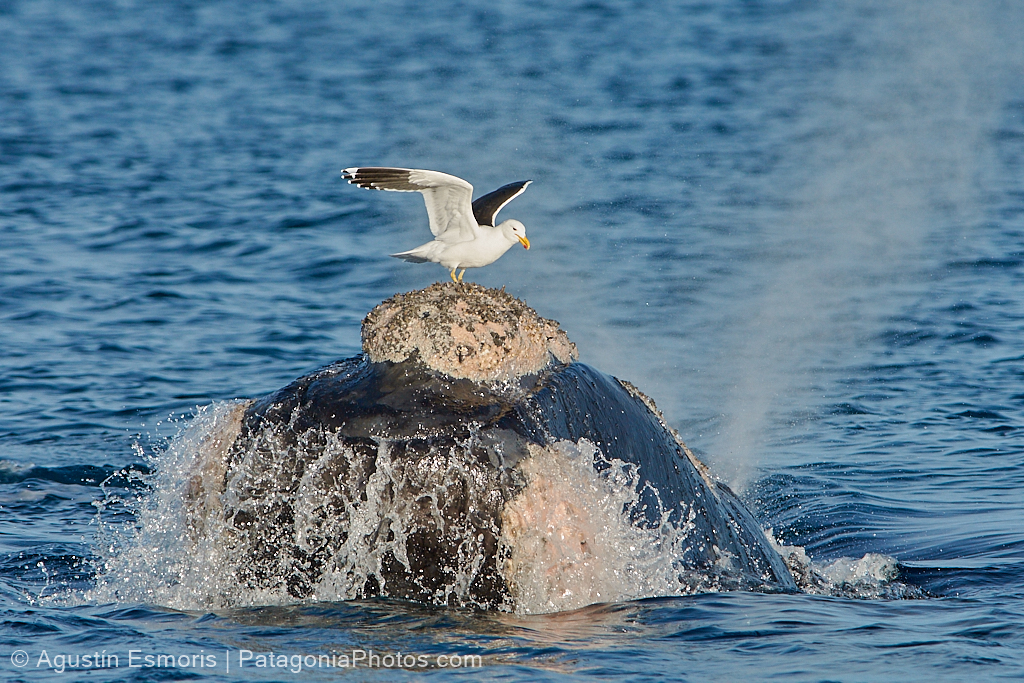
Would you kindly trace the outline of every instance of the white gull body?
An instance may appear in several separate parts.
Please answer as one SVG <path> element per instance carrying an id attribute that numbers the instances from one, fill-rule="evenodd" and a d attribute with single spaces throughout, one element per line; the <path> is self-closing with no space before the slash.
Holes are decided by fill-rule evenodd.
<path id="1" fill-rule="evenodd" d="M 419 192 L 423 195 L 434 240 L 413 249 L 390 255 L 414 263 L 433 262 L 448 268 L 453 281 L 461 281 L 466 269 L 482 267 L 495 261 L 518 241 L 528 250 L 530 246 L 523 223 L 509 219 L 495 226 L 495 217 L 502 207 L 525 190 L 532 181 L 520 181 L 506 185 L 472 202 L 473 185 L 460 178 L 436 171 L 385 167 L 352 167 L 342 170 L 342 177 L 351 183 L 367 189 L 409 192 Z M 456 272 L 460 267 L 463 271 L 456 277 Z"/>

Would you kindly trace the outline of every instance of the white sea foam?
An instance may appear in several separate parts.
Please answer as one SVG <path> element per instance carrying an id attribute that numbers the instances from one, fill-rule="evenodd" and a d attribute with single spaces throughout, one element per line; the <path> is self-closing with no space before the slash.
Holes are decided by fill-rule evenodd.
<path id="1" fill-rule="evenodd" d="M 899 581 L 898 561 L 893 557 L 876 553 L 868 553 L 860 558 L 843 557 L 827 562 L 817 562 L 808 556 L 804 548 L 800 546 L 786 546 L 776 540 L 769 529 L 766 536 L 785 561 L 801 590 L 808 593 L 862 599 L 895 598 L 915 598 L 924 597 L 924 593 L 918 588 Z"/>

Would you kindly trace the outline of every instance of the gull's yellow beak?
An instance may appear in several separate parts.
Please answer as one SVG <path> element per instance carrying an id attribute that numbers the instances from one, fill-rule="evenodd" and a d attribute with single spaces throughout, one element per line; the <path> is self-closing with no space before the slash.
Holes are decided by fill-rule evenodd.
<path id="1" fill-rule="evenodd" d="M 530 248 L 530 244 L 529 240 L 525 237 L 518 237 L 519 242 L 523 245 L 525 249 L 529 250 Z"/>

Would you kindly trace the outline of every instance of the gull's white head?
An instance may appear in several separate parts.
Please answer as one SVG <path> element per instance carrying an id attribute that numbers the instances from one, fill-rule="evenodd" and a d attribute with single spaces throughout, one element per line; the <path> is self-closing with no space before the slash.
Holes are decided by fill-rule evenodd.
<path id="1" fill-rule="evenodd" d="M 499 227 L 504 235 L 511 241 L 519 241 L 526 249 L 530 249 L 530 243 L 526 236 L 526 230 L 524 225 L 520 222 L 512 218 L 501 223 Z"/>

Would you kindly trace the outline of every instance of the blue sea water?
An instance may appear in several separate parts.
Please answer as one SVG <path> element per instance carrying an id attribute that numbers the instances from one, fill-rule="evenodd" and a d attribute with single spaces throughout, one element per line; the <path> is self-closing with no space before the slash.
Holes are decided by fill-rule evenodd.
<path id="1" fill-rule="evenodd" d="M 457 676 L 485 680 L 1015 680 L 1024 675 L 1024 8 L 1008 1 L 906 3 L 883 0 L 642 2 L 174 2 L 5 0 L 0 3 L 0 669 L 7 680 L 335 680 L 386 680 Z M 525 222 L 532 245 L 466 277 L 514 293 L 567 330 L 585 362 L 637 384 L 781 542 L 802 547 L 819 566 L 872 554 L 894 557 L 911 600 L 854 589 L 841 595 L 722 593 L 605 604 L 549 615 L 487 614 L 381 601 L 272 605 L 207 612 L 147 602 L 113 603 L 88 597 L 111 552 L 102 530 L 138 521 L 118 500 L 150 495 L 145 473 L 158 471 L 167 445 L 206 405 L 268 393 L 316 367 L 359 352 L 359 321 L 382 298 L 448 277 L 439 266 L 405 264 L 386 255 L 427 241 L 426 218 L 418 196 L 365 192 L 342 182 L 338 170 L 355 164 L 441 169 L 468 179 L 482 193 L 517 179 L 535 182 L 501 214 Z M 310 668 L 293 657 L 354 653 L 426 656 L 426 668 Z M 189 658 L 185 666 L 128 668 L 129 651 Z M 288 666 L 238 668 L 241 652 L 286 654 Z M 80 668 L 57 672 L 59 655 L 76 656 Z M 106 668 L 82 668 L 94 652 Z"/>

